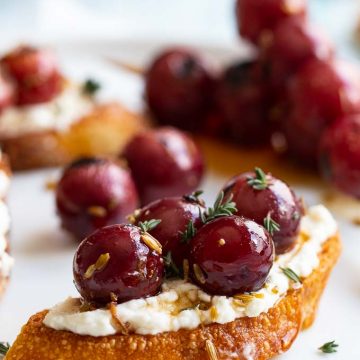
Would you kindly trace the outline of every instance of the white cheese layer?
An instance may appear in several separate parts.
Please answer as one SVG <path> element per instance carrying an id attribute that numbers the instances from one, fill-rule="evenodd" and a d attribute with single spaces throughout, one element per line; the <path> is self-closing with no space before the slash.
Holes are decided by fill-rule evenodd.
<path id="1" fill-rule="evenodd" d="M 64 90 L 57 96 L 49 102 L 25 106 L 16 106 L 10 107 L 2 112 L 0 116 L 0 133 L 2 137 L 6 137 L 17 136 L 29 133 L 50 130 L 65 131 L 75 122 L 92 110 L 94 106 L 94 102 L 92 98 L 85 95 L 79 85 L 70 84 L 66 84 Z"/>
<path id="2" fill-rule="evenodd" d="M 337 232 L 337 224 L 327 209 L 322 204 L 310 208 L 301 223 L 301 234 L 306 237 L 306 242 L 301 241 L 291 252 L 278 256 L 275 262 L 264 287 L 247 298 L 240 299 L 235 297 L 217 296 L 210 296 L 193 284 L 180 280 L 165 281 L 160 294 L 149 298 L 133 300 L 117 305 L 116 309 L 118 318 L 129 325 L 130 331 L 140 334 L 155 334 L 168 331 L 176 331 L 180 329 L 193 329 L 202 324 L 209 324 L 214 322 L 222 324 L 230 322 L 241 317 L 258 317 L 262 312 L 266 312 L 278 302 L 294 284 L 285 276 L 280 267 L 289 267 L 302 277 L 308 277 L 319 264 L 319 253 L 323 243 Z M 45 325 L 57 330 L 67 330 L 80 335 L 103 336 L 115 334 L 117 330 L 109 310 L 105 309 L 84 312 L 80 312 L 80 300 L 75 298 L 69 298 L 49 311 L 44 320 Z"/>

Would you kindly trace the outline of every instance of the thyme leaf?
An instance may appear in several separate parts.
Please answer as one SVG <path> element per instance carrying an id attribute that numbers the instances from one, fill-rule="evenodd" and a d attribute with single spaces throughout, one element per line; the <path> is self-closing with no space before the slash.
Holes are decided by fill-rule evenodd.
<path id="1" fill-rule="evenodd" d="M 0 355 L 1 357 L 6 355 L 10 348 L 10 344 L 7 342 L 0 342 Z"/>
<path id="2" fill-rule="evenodd" d="M 100 83 L 93 79 L 88 79 L 84 82 L 83 86 L 83 90 L 84 94 L 91 96 L 95 95 L 95 93 L 99 90 L 101 86 Z"/>
<path id="3" fill-rule="evenodd" d="M 186 228 L 184 232 L 181 233 L 181 243 L 188 244 L 191 239 L 195 236 L 196 232 L 196 230 L 194 224 L 192 220 L 191 219 L 188 223 Z"/>
<path id="4" fill-rule="evenodd" d="M 268 185 L 268 180 L 265 173 L 264 172 L 261 168 L 257 167 L 255 167 L 254 172 L 255 172 L 255 176 L 250 176 L 247 178 L 247 182 L 253 189 L 258 190 L 263 190 L 267 188 L 269 184 Z"/>
<path id="5" fill-rule="evenodd" d="M 266 229 L 270 234 L 270 235 L 274 235 L 275 231 L 279 231 L 280 229 L 280 225 L 271 218 L 271 214 L 270 211 L 264 219 L 264 226 Z"/>
<path id="6" fill-rule="evenodd" d="M 188 195 L 184 195 L 183 198 L 184 199 L 187 201 L 200 204 L 201 205 L 205 204 L 204 203 L 203 200 L 199 198 L 203 193 L 203 191 L 202 190 L 198 190 Z"/>
<path id="7" fill-rule="evenodd" d="M 142 232 L 148 232 L 152 230 L 158 225 L 160 224 L 161 220 L 157 219 L 152 219 L 152 220 L 141 222 L 138 223 L 138 225 L 141 229 Z"/>
<path id="8" fill-rule="evenodd" d="M 324 353 L 333 353 L 337 352 L 337 348 L 339 345 L 334 342 L 336 341 L 331 341 L 322 345 L 319 349 L 320 350 Z"/>
<path id="9" fill-rule="evenodd" d="M 220 217 L 233 215 L 237 210 L 235 202 L 232 202 L 232 193 L 228 198 L 228 199 L 224 201 L 224 193 L 225 192 L 221 191 L 218 196 L 213 206 L 214 207 L 209 207 L 205 213 L 201 214 L 201 218 L 204 224 L 216 218 Z"/>
<path id="10" fill-rule="evenodd" d="M 180 270 L 173 261 L 171 251 L 170 251 L 162 258 L 164 259 L 165 269 L 165 274 L 166 278 L 177 278 L 181 277 L 181 272 Z"/>
<path id="11" fill-rule="evenodd" d="M 291 269 L 287 267 L 287 268 L 280 267 L 280 268 L 285 275 L 291 280 L 297 283 L 299 283 L 301 284 L 302 282 L 299 276 Z"/>

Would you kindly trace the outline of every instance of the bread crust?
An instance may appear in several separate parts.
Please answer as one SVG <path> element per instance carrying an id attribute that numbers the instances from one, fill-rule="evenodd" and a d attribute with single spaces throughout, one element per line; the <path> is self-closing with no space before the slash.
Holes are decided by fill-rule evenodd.
<path id="1" fill-rule="evenodd" d="M 139 131 L 147 127 L 147 121 L 141 116 L 134 113 L 130 112 L 118 103 L 106 103 L 108 104 L 97 105 L 91 112 L 72 124 L 66 131 L 47 130 L 29 133 L 10 137 L 0 136 L 0 143 L 4 152 L 8 155 L 12 169 L 17 170 L 22 170 L 63 165 L 80 156 L 109 155 L 117 155 L 130 137 Z"/>
<path id="2" fill-rule="evenodd" d="M 320 255 L 320 265 L 309 277 L 304 280 L 302 289 L 291 290 L 272 308 L 267 312 L 255 318 L 241 318 L 227 324 L 214 324 L 198 327 L 197 329 L 163 333 L 156 335 L 117 335 L 102 337 L 81 336 L 65 331 L 57 331 L 46 327 L 42 322 L 47 311 L 41 312 L 31 317 L 24 327 L 7 355 L 5 360 L 48 360 L 52 359 L 95 360 L 117 360 L 121 359 L 138 360 L 178 360 L 182 359 L 197 360 L 211 359 L 206 350 L 206 340 L 210 340 L 216 347 L 219 359 L 263 360 L 268 359 L 287 350 L 295 339 L 301 328 L 308 327 L 313 322 L 319 300 L 330 273 L 338 258 L 341 250 L 341 244 L 338 234 L 325 242 Z"/>

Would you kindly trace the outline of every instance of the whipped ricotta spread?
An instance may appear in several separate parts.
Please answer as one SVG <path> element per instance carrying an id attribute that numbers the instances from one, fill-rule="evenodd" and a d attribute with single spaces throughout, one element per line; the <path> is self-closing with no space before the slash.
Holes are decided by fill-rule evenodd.
<path id="1" fill-rule="evenodd" d="M 11 137 L 44 130 L 51 130 L 64 131 L 68 129 L 72 124 L 91 111 L 94 106 L 94 100 L 90 97 L 84 94 L 80 85 L 67 83 L 62 92 L 53 99 L 45 103 L 23 106 L 12 106 L 3 111 L 0 116 L 0 134 Z"/>
<path id="2" fill-rule="evenodd" d="M 6 277 L 10 275 L 10 272 L 14 262 L 14 259 L 6 252 L 7 246 L 6 236 L 10 229 L 10 217 L 7 205 L 0 199 L 0 277 Z"/>
<path id="3" fill-rule="evenodd" d="M 218 323 L 222 324 L 230 322 L 241 317 L 258 317 L 262 312 L 266 312 L 282 298 L 291 287 L 301 286 L 290 281 L 280 268 L 289 267 L 301 277 L 308 277 L 319 264 L 319 253 L 323 243 L 337 232 L 337 225 L 329 211 L 322 204 L 310 208 L 301 223 L 301 237 L 303 238 L 293 250 L 283 255 L 278 256 L 271 270 L 264 287 L 258 291 L 233 297 L 219 296 L 211 296 L 192 283 L 181 280 L 171 280 L 165 281 L 159 294 L 152 297 L 133 300 L 120 304 L 116 306 L 116 315 L 124 323 L 128 324 L 130 331 L 140 334 L 154 334 L 182 329 L 193 329 L 202 324 Z M 80 335 L 103 336 L 115 334 L 118 330 L 109 309 L 100 309 L 84 312 L 80 311 L 80 298 L 70 298 L 52 308 L 43 320 L 45 325 L 57 330 L 67 330 Z"/>

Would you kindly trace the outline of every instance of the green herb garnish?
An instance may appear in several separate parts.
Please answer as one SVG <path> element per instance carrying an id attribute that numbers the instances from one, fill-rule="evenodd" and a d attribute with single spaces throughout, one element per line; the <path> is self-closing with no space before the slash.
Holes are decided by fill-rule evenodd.
<path id="1" fill-rule="evenodd" d="M 203 204 L 203 200 L 199 198 L 203 193 L 203 191 L 202 190 L 198 190 L 188 195 L 184 195 L 183 198 L 188 201 L 191 202 L 197 203 L 202 205 Z"/>
<path id="2" fill-rule="evenodd" d="M 5 356 L 9 350 L 10 348 L 10 344 L 7 342 L 0 342 L 0 356 Z"/>
<path id="3" fill-rule="evenodd" d="M 170 251 L 162 258 L 164 259 L 165 269 L 165 274 L 166 278 L 172 278 L 176 277 L 177 278 L 181 277 L 181 272 L 180 270 L 173 261 L 171 251 Z"/>
<path id="4" fill-rule="evenodd" d="M 196 232 L 196 230 L 194 224 L 192 220 L 191 219 L 188 223 L 186 228 L 184 232 L 181 233 L 181 241 L 179 242 L 183 243 L 188 244 L 191 239 L 195 236 Z"/>
<path id="5" fill-rule="evenodd" d="M 320 347 L 318 348 L 324 353 L 332 353 L 337 352 L 337 349 L 336 349 L 339 345 L 334 342 L 336 341 L 331 341 L 326 343 Z"/>
<path id="6" fill-rule="evenodd" d="M 280 267 L 280 268 L 285 275 L 291 280 L 297 283 L 302 283 L 301 279 L 300 278 L 292 269 L 288 268 L 286 268 Z"/>
<path id="7" fill-rule="evenodd" d="M 206 223 L 216 218 L 225 216 L 229 216 L 235 213 L 237 210 L 235 202 L 231 201 L 233 196 L 232 194 L 229 196 L 227 200 L 223 201 L 224 199 L 224 193 L 225 192 L 221 191 L 216 200 L 213 207 L 209 207 L 205 213 L 200 213 L 203 223 Z"/>
<path id="8" fill-rule="evenodd" d="M 93 79 L 88 79 L 84 82 L 83 87 L 83 92 L 87 95 L 93 96 L 100 88 L 101 87 L 100 83 Z"/>
<path id="9" fill-rule="evenodd" d="M 151 220 L 137 223 L 139 224 L 138 225 L 141 229 L 143 233 L 148 232 L 154 229 L 161 221 L 162 220 L 157 219 L 153 219 Z"/>
<path id="10" fill-rule="evenodd" d="M 254 172 L 255 172 L 255 176 L 250 176 L 247 178 L 247 182 L 253 189 L 258 190 L 263 190 L 267 188 L 269 184 L 268 185 L 268 180 L 265 173 L 264 172 L 261 168 L 255 167 Z"/>
<path id="11" fill-rule="evenodd" d="M 264 226 L 270 234 L 271 235 L 273 235 L 275 231 L 279 231 L 280 229 L 280 225 L 271 218 L 271 216 L 270 211 L 264 219 Z"/>

